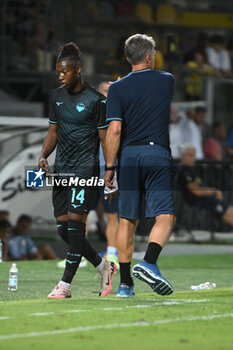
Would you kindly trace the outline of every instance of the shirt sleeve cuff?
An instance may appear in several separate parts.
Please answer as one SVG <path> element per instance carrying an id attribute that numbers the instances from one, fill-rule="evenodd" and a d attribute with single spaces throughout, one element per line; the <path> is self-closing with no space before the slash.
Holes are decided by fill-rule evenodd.
<path id="1" fill-rule="evenodd" d="M 121 121 L 122 123 L 122 118 L 115 117 L 113 118 L 107 118 L 107 122 L 114 121 Z"/>
<path id="2" fill-rule="evenodd" d="M 48 122 L 52 124 L 59 124 L 55 121 L 53 121 L 49 120 Z"/>
<path id="3" fill-rule="evenodd" d="M 107 124 L 103 126 L 98 126 L 97 129 L 103 129 L 108 127 L 108 124 Z"/>

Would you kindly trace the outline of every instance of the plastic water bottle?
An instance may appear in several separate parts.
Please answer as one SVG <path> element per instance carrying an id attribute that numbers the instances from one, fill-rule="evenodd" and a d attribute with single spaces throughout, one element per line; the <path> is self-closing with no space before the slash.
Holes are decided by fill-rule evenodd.
<path id="1" fill-rule="evenodd" d="M 200 284 L 196 286 L 190 286 L 190 289 L 195 291 L 198 290 L 209 289 L 207 290 L 216 288 L 216 283 L 206 282 L 201 284 Z"/>
<path id="2" fill-rule="evenodd" d="M 3 256 L 3 247 L 1 239 L 0 240 L 0 264 L 2 262 Z"/>
<path id="3" fill-rule="evenodd" d="M 18 283 L 18 271 L 17 267 L 15 263 L 13 263 L 10 269 L 9 274 L 9 281 L 8 290 L 13 291 L 17 291 Z"/>

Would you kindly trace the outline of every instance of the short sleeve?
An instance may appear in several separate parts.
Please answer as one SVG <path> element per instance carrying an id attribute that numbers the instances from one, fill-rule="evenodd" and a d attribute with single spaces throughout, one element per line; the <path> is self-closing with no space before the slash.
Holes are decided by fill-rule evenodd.
<path id="1" fill-rule="evenodd" d="M 49 116 L 49 123 L 54 124 L 58 124 L 57 114 L 56 114 L 54 102 L 54 95 L 53 93 L 50 101 Z M 58 101 L 57 103 L 59 103 Z"/>
<path id="2" fill-rule="evenodd" d="M 108 90 L 107 113 L 107 122 L 114 121 L 112 120 L 121 121 L 123 120 L 123 116 L 121 102 L 116 90 L 116 86 L 115 84 L 111 84 Z"/>
<path id="3" fill-rule="evenodd" d="M 95 112 L 94 110 L 95 117 L 97 121 L 97 129 L 101 129 L 109 127 L 106 121 L 106 105 L 107 101 L 106 97 L 102 96 L 101 96 L 96 103 L 95 108 Z"/>
<path id="4" fill-rule="evenodd" d="M 228 147 L 229 147 L 233 148 L 233 130 L 232 128 L 228 141 Z"/>

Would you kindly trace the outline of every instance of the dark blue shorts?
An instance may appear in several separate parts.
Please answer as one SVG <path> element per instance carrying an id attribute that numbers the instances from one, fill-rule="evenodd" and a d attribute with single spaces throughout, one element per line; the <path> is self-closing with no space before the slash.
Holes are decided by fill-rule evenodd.
<path id="1" fill-rule="evenodd" d="M 121 153 L 119 169 L 119 188 L 120 192 L 119 199 L 119 217 L 135 220 L 140 219 L 141 199 L 143 192 L 145 193 L 146 201 L 146 218 L 152 218 L 162 214 L 171 214 L 175 215 L 174 208 L 174 195 L 173 190 L 175 170 L 170 152 L 161 146 L 159 145 L 137 145 L 135 146 L 128 146 L 124 147 Z"/>
<path id="2" fill-rule="evenodd" d="M 217 219 L 220 220 L 221 220 L 224 214 L 230 205 L 230 204 L 224 201 L 221 201 L 216 198 L 217 197 L 211 196 L 207 196 L 209 197 L 205 197 L 199 198 L 196 204 L 198 207 L 209 211 L 214 214 Z"/>

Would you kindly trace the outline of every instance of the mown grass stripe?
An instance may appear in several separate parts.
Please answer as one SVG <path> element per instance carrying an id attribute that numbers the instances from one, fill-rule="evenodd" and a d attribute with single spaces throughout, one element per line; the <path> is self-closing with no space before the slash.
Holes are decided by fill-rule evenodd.
<path id="1" fill-rule="evenodd" d="M 57 335 L 63 334 L 81 332 L 86 332 L 95 330 L 99 330 L 119 328 L 140 327 L 144 327 L 157 325 L 164 324 L 194 321 L 198 320 L 203 321 L 208 321 L 216 319 L 227 318 L 233 318 L 233 313 L 229 313 L 227 314 L 215 314 L 204 316 L 190 316 L 181 318 L 171 319 L 158 320 L 151 322 L 141 321 L 143 322 L 125 323 L 114 324 L 100 325 L 89 326 L 83 327 L 78 327 L 66 329 L 58 330 L 46 331 L 16 334 L 0 335 L 0 341 L 10 340 L 14 339 L 27 338 Z"/>

